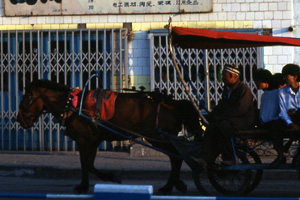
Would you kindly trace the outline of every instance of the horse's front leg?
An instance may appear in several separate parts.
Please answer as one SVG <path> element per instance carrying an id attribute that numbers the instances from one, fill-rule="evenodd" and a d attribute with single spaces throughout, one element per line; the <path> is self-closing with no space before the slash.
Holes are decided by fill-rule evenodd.
<path id="1" fill-rule="evenodd" d="M 121 183 L 121 177 L 117 174 L 113 172 L 103 172 L 99 170 L 97 170 L 94 166 L 94 162 L 97 152 L 98 145 L 93 147 L 92 148 L 91 153 L 91 157 L 93 165 L 92 164 L 90 172 L 94 174 L 102 180 L 105 181 L 109 181 L 119 183 Z"/>
<path id="2" fill-rule="evenodd" d="M 79 150 L 80 155 L 81 169 L 82 176 L 81 177 L 81 183 L 73 188 L 79 194 L 83 193 L 87 193 L 89 188 L 89 167 L 91 164 L 89 153 L 90 152 L 87 144 L 81 142 L 77 142 Z"/>
<path id="3" fill-rule="evenodd" d="M 166 194 L 170 194 L 172 191 L 174 185 L 176 189 L 183 193 L 186 193 L 187 191 L 187 186 L 184 182 L 179 179 L 180 175 L 181 165 L 182 167 L 182 161 L 181 159 L 170 156 L 169 157 L 171 164 L 171 171 L 167 182 L 166 185 L 159 189 L 159 193 L 160 192 L 166 195 Z"/>

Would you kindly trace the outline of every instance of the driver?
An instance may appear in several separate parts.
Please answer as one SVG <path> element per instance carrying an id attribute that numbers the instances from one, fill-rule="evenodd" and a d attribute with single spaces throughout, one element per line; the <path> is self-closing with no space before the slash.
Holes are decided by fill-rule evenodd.
<path id="1" fill-rule="evenodd" d="M 203 158 L 206 162 L 210 163 L 214 162 L 214 160 L 219 153 L 222 153 L 223 163 L 227 165 L 231 165 L 235 162 L 232 145 L 231 139 L 233 135 L 233 132 L 240 130 L 244 130 L 252 126 L 254 122 L 254 113 L 253 96 L 251 91 L 247 84 L 241 82 L 239 75 L 240 71 L 236 66 L 232 65 L 225 65 L 222 74 L 222 81 L 224 82 L 224 86 L 223 90 L 222 97 L 217 106 L 208 115 L 208 119 L 210 123 L 207 128 L 205 132 L 203 150 Z"/>

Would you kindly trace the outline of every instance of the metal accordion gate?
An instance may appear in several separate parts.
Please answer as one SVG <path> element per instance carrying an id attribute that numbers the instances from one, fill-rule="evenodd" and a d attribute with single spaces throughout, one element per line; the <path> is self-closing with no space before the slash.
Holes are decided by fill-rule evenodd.
<path id="1" fill-rule="evenodd" d="M 0 150 L 43 151 L 75 151 L 76 147 L 75 143 L 63 134 L 64 128 L 59 125 L 51 114 L 43 114 L 31 129 L 25 131 L 16 121 L 16 116 L 18 112 L 18 106 L 23 94 L 25 86 L 34 79 L 48 79 L 73 87 L 78 87 L 82 88 L 88 78 L 98 70 L 103 78 L 100 80 L 93 79 L 89 84 L 88 89 L 92 89 L 98 87 L 119 91 L 122 87 L 127 87 L 128 69 L 127 29 L 84 29 L 80 30 L 60 30 L 0 31 L 0 64 L 1 68 L 0 95 L 0 126 L 1 130 L 0 139 Z M 106 150 L 114 147 L 108 142 L 100 145 L 101 149 Z M 116 146 L 123 148 L 123 142 Z"/>
<path id="2" fill-rule="evenodd" d="M 241 72 L 240 79 L 248 85 L 252 91 L 256 101 L 259 101 L 258 94 L 252 75 L 254 70 L 262 67 L 262 61 L 261 48 L 222 49 L 211 50 L 193 49 L 183 49 L 175 47 L 175 54 L 177 63 L 181 67 L 181 71 L 184 77 L 189 84 L 190 91 L 193 91 L 193 95 L 198 97 L 204 102 L 209 111 L 216 105 L 221 98 L 222 90 L 222 69 L 225 64 L 233 64 L 239 67 Z M 157 88 L 161 91 L 174 96 L 174 98 L 180 100 L 189 98 L 185 91 L 184 87 L 176 73 L 170 54 L 168 43 L 168 33 L 150 33 L 150 57 L 151 61 L 150 65 L 151 85 L 151 90 Z"/>

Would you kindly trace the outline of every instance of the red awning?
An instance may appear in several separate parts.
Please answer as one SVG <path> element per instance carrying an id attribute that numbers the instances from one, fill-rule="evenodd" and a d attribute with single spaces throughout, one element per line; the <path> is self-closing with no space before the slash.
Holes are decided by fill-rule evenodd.
<path id="1" fill-rule="evenodd" d="M 300 46 L 300 39 L 296 38 L 292 38 L 278 37 L 268 36 L 249 34 L 239 33 L 224 31 L 218 31 L 202 29 L 187 28 L 177 27 L 172 27 L 172 39 L 173 43 L 178 45 L 184 48 L 212 49 L 233 48 L 259 47 L 264 46 L 273 46 L 277 45 L 292 46 Z"/>

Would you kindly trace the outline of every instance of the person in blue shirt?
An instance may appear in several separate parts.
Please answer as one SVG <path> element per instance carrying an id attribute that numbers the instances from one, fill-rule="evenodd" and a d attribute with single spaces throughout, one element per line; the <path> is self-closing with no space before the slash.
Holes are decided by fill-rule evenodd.
<path id="1" fill-rule="evenodd" d="M 269 70 L 263 69 L 258 69 L 254 74 L 254 80 L 258 90 L 259 89 L 260 89 L 264 91 L 264 92 L 261 97 L 261 102 L 259 116 L 259 123 L 260 127 L 267 128 L 271 128 L 271 122 L 272 122 L 279 119 L 279 103 L 278 92 L 280 91 L 271 84 L 275 81 L 272 81 L 273 77 L 271 72 Z"/>
<path id="2" fill-rule="evenodd" d="M 276 124 L 280 118 L 279 113 L 280 113 L 279 100 L 279 89 L 283 87 L 285 83 L 283 79 L 283 74 L 279 73 L 272 75 L 270 71 L 265 69 L 258 69 L 254 74 L 254 80 L 258 90 L 259 89 L 264 91 L 261 97 L 261 102 L 259 114 L 259 119 L 257 124 L 260 129 L 268 129 L 272 130 L 273 142 L 274 148 L 277 152 L 278 156 L 271 164 L 271 167 L 276 167 L 285 162 L 285 156 L 283 155 L 282 140 L 280 144 L 280 137 L 278 140 L 278 133 L 276 130 L 277 127 Z"/>
<path id="3" fill-rule="evenodd" d="M 282 72 L 284 76 L 287 86 L 286 86 L 280 90 L 279 94 L 280 110 L 280 118 L 284 120 L 286 122 L 286 126 L 289 128 L 294 129 L 300 129 L 298 124 L 295 124 L 292 120 L 291 115 L 300 108 L 300 93 L 299 89 L 300 73 L 300 69 L 298 65 L 292 64 L 288 64 L 283 67 Z"/>
<path id="4" fill-rule="evenodd" d="M 300 121 L 296 120 L 295 116 L 300 114 L 296 111 L 298 111 L 300 107 L 300 93 L 299 89 L 300 75 L 300 68 L 298 65 L 294 64 L 288 64 L 283 67 L 282 72 L 284 79 L 286 83 L 286 86 L 279 90 L 279 100 L 280 114 L 279 112 L 280 119 L 282 119 L 281 123 L 277 123 L 277 127 L 276 128 L 277 132 L 282 130 L 286 128 L 294 130 L 300 130 Z M 283 146 L 282 139 L 279 135 L 281 134 L 276 134 L 278 135 L 276 143 L 282 147 Z M 284 160 L 287 160 L 283 157 L 278 156 L 278 164 L 279 162 L 283 163 Z"/>

